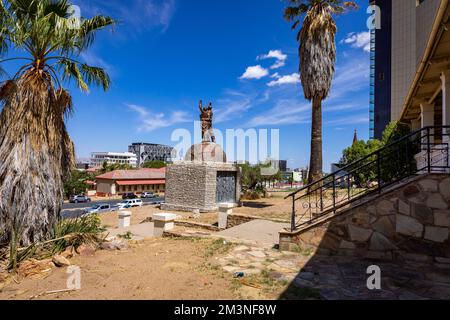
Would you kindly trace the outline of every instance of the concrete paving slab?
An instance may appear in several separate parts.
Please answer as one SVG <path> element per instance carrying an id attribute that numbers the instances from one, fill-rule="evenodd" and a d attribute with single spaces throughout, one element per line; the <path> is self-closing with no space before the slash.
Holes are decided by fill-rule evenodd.
<path id="1" fill-rule="evenodd" d="M 220 236 L 244 240 L 253 241 L 260 244 L 270 245 L 274 245 L 278 244 L 279 240 L 279 231 L 290 226 L 286 223 L 280 223 L 264 220 L 254 220 L 247 223 L 222 231 L 215 234 L 216 236 Z"/>
<path id="2" fill-rule="evenodd" d="M 131 240 L 140 240 L 153 237 L 154 233 L 154 226 L 153 222 L 149 222 L 151 223 L 144 223 L 130 226 L 130 227 L 120 229 L 116 228 L 112 228 L 107 230 L 108 231 L 110 236 L 124 235 L 128 232 L 131 232 L 133 236 Z"/>

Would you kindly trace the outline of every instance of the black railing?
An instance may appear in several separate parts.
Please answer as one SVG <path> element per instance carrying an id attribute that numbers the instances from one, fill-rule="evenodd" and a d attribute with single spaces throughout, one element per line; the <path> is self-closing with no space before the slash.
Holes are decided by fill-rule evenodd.
<path id="1" fill-rule="evenodd" d="M 426 127 L 410 134 L 393 143 L 378 150 L 328 176 L 301 189 L 289 195 L 285 199 L 292 198 L 292 208 L 291 231 L 313 224 L 325 216 L 337 213 L 349 207 L 352 203 L 362 200 L 369 195 L 380 194 L 389 187 L 417 174 L 428 173 L 439 173 L 450 172 L 449 159 L 450 126 L 441 126 L 439 127 Z M 299 209 L 297 203 L 302 203 Z"/>

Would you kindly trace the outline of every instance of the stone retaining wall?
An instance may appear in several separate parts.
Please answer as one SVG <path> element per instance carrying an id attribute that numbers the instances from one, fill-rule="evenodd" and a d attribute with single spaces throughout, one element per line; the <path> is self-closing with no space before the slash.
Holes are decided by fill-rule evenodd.
<path id="1" fill-rule="evenodd" d="M 265 220 L 282 223 L 288 223 L 287 221 L 279 219 L 269 219 L 261 217 L 247 215 L 239 214 L 232 214 L 228 216 L 227 221 L 227 229 L 255 220 Z"/>
<path id="2" fill-rule="evenodd" d="M 448 174 L 430 174 L 419 178 L 360 206 L 353 208 L 323 224 L 300 233 L 280 232 L 280 250 L 297 250 L 304 247 L 314 247 L 321 253 L 348 255 L 387 260 L 397 260 L 401 259 L 421 261 L 450 261 L 450 178 Z"/>

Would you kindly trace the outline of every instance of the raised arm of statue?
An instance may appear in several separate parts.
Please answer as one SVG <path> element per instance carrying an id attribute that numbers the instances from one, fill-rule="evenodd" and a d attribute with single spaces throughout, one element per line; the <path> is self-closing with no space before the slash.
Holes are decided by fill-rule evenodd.
<path id="1" fill-rule="evenodd" d="M 199 105 L 199 109 L 202 114 L 204 110 L 203 109 L 202 100 L 200 100 Z"/>

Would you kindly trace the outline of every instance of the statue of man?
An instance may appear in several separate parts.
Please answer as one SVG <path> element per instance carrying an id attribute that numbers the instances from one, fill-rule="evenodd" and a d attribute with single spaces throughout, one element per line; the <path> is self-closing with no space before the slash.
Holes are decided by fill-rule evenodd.
<path id="1" fill-rule="evenodd" d="M 199 106 L 200 112 L 201 112 L 200 116 L 202 132 L 202 141 L 205 142 L 211 142 L 215 143 L 215 138 L 212 126 L 213 114 L 212 107 L 212 103 L 210 103 L 208 107 L 203 107 L 202 101 L 200 101 Z"/>

